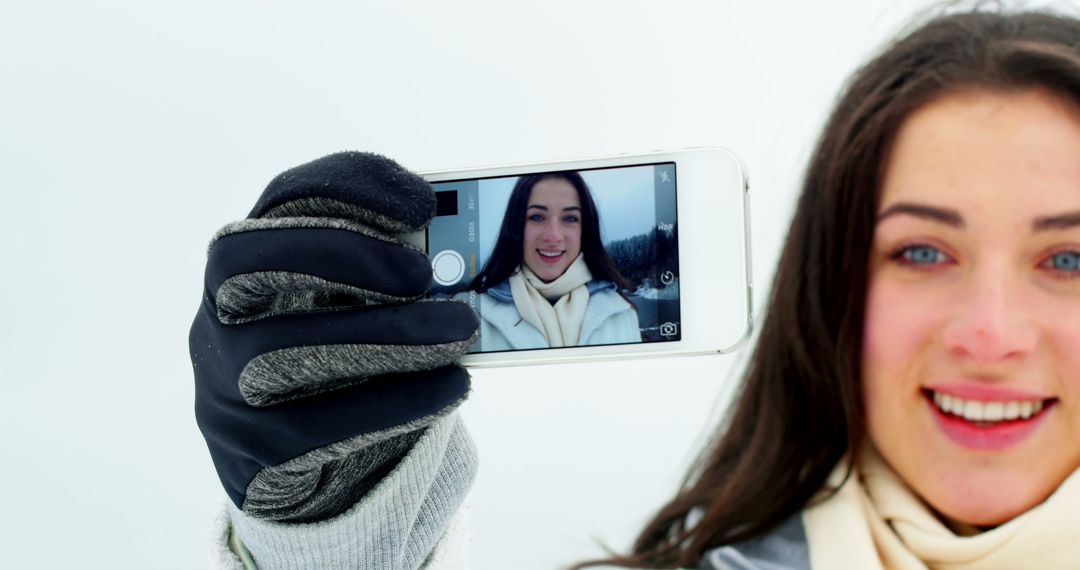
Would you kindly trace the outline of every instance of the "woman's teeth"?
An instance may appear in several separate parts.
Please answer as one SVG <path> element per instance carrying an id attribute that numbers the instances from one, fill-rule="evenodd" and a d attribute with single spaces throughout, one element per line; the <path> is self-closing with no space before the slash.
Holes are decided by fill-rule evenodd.
<path id="1" fill-rule="evenodd" d="M 561 256 L 565 251 L 559 251 L 549 252 L 541 250 L 537 250 L 539 254 L 543 257 L 549 257 L 549 258 Z"/>
<path id="2" fill-rule="evenodd" d="M 946 413 L 961 417 L 969 421 L 977 421 L 992 422 L 1006 420 L 1027 419 L 1041 411 L 1044 405 L 1042 400 L 995 401 L 991 402 L 972 400 L 966 400 L 938 392 L 933 392 L 933 400 L 939 409 Z"/>

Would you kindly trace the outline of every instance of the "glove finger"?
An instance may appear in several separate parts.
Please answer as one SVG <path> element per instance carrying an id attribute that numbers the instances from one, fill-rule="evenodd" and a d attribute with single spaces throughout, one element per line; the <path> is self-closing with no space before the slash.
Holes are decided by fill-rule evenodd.
<path id="1" fill-rule="evenodd" d="M 196 417 L 207 441 L 220 477 L 234 504 L 242 508 L 246 490 L 258 471 L 298 458 L 317 450 L 332 456 L 339 450 L 342 454 L 397 434 L 415 430 L 455 408 L 468 396 L 469 375 L 460 367 L 448 366 L 431 371 L 385 375 L 337 391 L 324 393 L 264 408 L 253 408 L 242 401 L 234 389 L 229 393 L 218 392 L 213 383 L 198 383 L 196 393 Z"/>
<path id="2" fill-rule="evenodd" d="M 269 217 L 317 217 L 355 220 L 391 233 L 400 233 L 421 230 L 430 222 L 435 210 L 435 197 L 430 185 L 421 177 L 409 171 L 390 159 L 373 153 L 353 152 L 343 152 L 329 155 L 283 172 L 270 183 L 249 215 L 250 218 Z"/>
<path id="3" fill-rule="evenodd" d="M 215 301 L 218 318 L 227 323 L 238 323 L 275 314 L 345 305 L 412 301 L 420 298 L 431 285 L 431 265 L 427 257 L 413 248 L 347 230 L 331 228 L 277 228 L 226 234 L 211 245 L 205 279 L 206 289 Z M 351 301 L 334 300 L 334 294 L 349 297 Z"/>
<path id="4" fill-rule="evenodd" d="M 194 366 L 216 366 L 216 380 L 239 395 L 250 405 L 264 406 L 339 388 L 360 381 L 365 377 L 391 372 L 433 369 L 457 361 L 475 342 L 479 319 L 467 304 L 450 301 L 429 301 L 392 306 L 376 306 L 359 309 L 277 316 L 246 324 L 224 325 L 212 317 L 202 317 L 202 313 L 213 314 L 207 306 L 193 325 L 190 341 Z"/>

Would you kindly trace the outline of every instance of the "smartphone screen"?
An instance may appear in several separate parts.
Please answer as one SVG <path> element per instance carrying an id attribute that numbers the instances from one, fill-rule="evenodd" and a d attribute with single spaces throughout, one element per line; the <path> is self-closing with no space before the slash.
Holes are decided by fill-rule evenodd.
<path id="1" fill-rule="evenodd" d="M 469 303 L 481 319 L 480 338 L 472 352 L 488 352 L 671 341 L 680 340 L 680 315 L 676 166 L 675 162 L 565 171 L 541 172 L 512 176 L 433 182 L 437 200 L 436 216 L 427 231 L 427 247 L 434 272 L 433 298 L 451 298 Z"/>

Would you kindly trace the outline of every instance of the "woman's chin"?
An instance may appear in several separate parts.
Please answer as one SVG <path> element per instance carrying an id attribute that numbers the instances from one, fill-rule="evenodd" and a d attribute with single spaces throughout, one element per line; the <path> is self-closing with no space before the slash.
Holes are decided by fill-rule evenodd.
<path id="1" fill-rule="evenodd" d="M 940 517 L 955 533 L 963 535 L 971 535 L 1007 523 L 1027 510 L 1008 509 L 999 511 L 994 508 L 989 509 L 980 509 L 974 512 L 970 509 L 953 510 L 951 513 L 939 512 Z"/>
<path id="2" fill-rule="evenodd" d="M 969 487 L 963 491 L 936 493 L 940 496 L 927 499 L 930 505 L 949 527 L 960 534 L 970 534 L 1005 524 L 1043 502 L 1047 496 L 1030 489 L 1022 489 L 998 486 L 981 492 Z"/>
<path id="3" fill-rule="evenodd" d="M 550 283 L 558 279 L 564 272 L 549 272 L 543 275 L 539 274 L 538 275 L 544 283 Z"/>
<path id="4" fill-rule="evenodd" d="M 540 266 L 534 266 L 529 263 L 529 268 L 539 279 L 545 283 L 549 283 L 559 278 L 566 270 L 566 264 L 551 265 L 541 262 Z"/>

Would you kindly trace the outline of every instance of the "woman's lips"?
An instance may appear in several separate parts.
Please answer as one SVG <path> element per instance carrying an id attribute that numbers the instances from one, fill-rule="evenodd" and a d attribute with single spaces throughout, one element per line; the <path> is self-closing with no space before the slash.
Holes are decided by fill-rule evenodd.
<path id="1" fill-rule="evenodd" d="M 565 250 L 558 251 L 536 250 L 541 261 L 548 264 L 557 264 L 565 254 Z"/>
<path id="2" fill-rule="evenodd" d="M 1053 398 L 1044 400 L 1026 393 L 999 391 L 994 393 L 978 392 L 985 396 L 993 396 L 978 399 L 978 403 L 983 405 L 973 417 L 1001 416 L 996 413 L 990 414 L 988 406 L 992 404 L 1016 403 L 1022 401 L 1029 404 L 1033 399 L 1039 403 L 1033 407 L 1028 406 L 1029 411 L 1019 416 L 1015 413 L 1008 413 L 1013 419 L 999 419 L 991 421 L 965 418 L 963 413 L 955 409 L 955 402 L 952 410 L 947 412 L 935 400 L 934 390 L 925 390 L 924 395 L 927 403 L 930 407 L 936 424 L 949 439 L 964 448 L 981 451 L 997 451 L 1006 449 L 1020 443 L 1032 435 L 1053 411 L 1057 400 Z M 948 390 L 948 394 L 955 397 L 958 390 Z M 978 391 L 964 390 L 964 394 L 972 395 Z"/>
<path id="3" fill-rule="evenodd" d="M 1042 400 L 1051 399 L 1052 396 L 1031 391 L 1000 387 L 994 387 L 972 383 L 968 382 L 954 382 L 938 383 L 926 387 L 930 390 L 966 399 L 989 401 L 1026 400 Z"/>

